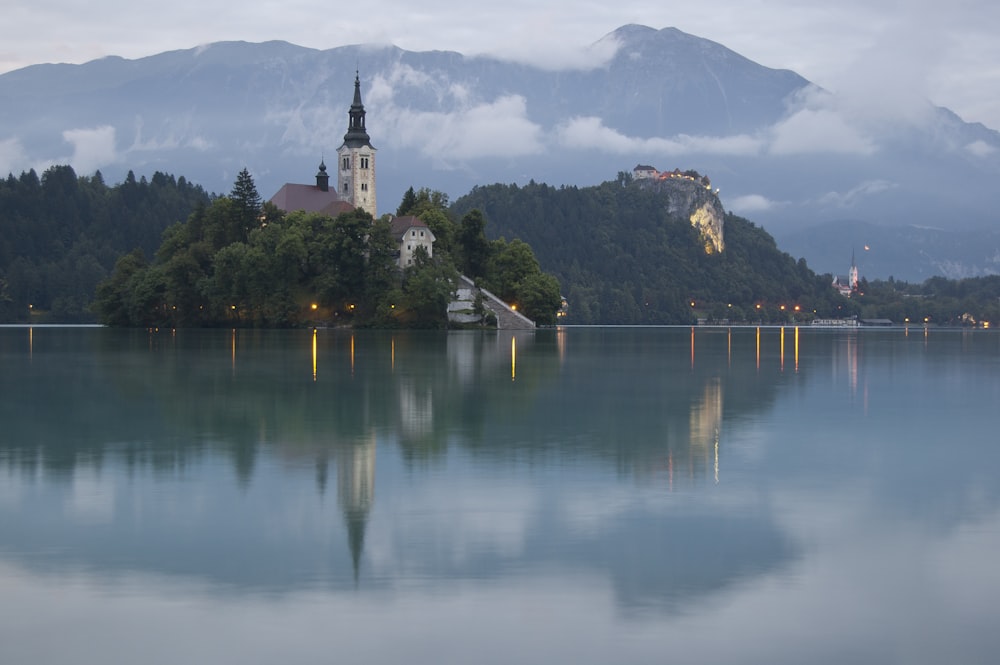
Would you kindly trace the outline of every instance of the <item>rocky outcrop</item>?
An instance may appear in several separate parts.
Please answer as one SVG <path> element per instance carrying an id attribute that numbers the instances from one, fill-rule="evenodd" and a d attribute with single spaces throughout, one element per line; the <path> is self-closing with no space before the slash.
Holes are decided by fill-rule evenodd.
<path id="1" fill-rule="evenodd" d="M 706 253 L 716 253 L 724 251 L 724 218 L 725 212 L 716 192 L 712 190 L 707 178 L 680 175 L 662 174 L 661 177 L 635 180 L 639 187 L 657 192 L 663 196 L 667 214 L 673 217 L 686 219 L 699 230 Z"/>

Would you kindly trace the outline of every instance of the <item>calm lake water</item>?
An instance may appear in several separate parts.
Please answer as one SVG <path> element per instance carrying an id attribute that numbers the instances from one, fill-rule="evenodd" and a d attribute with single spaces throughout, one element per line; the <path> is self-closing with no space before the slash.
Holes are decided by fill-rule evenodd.
<path id="1" fill-rule="evenodd" d="M 851 331 L 765 328 L 562 329 L 522 333 L 405 333 L 333 331 L 139 331 L 0 327 L 0 663 L 17 664 L 319 663 L 592 664 L 623 663 L 997 663 L 1000 640 L 1000 333 L 913 328 Z"/>

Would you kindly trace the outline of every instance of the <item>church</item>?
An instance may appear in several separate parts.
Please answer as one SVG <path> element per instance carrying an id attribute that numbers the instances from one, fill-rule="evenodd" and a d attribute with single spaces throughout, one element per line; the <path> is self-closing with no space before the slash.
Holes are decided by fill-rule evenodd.
<path id="1" fill-rule="evenodd" d="M 849 298 L 853 294 L 858 292 L 859 284 L 859 274 L 855 258 L 854 252 L 852 251 L 851 267 L 847 276 L 833 276 L 832 286 L 842 295 Z"/>
<path id="2" fill-rule="evenodd" d="M 366 128 L 366 113 L 362 100 L 359 75 L 356 71 L 353 101 L 349 111 L 348 128 L 342 144 L 337 150 L 336 187 L 330 187 L 330 179 L 325 160 L 321 160 L 314 184 L 285 183 L 269 201 L 284 212 L 301 211 L 319 213 L 334 216 L 361 208 L 377 219 L 376 194 L 376 152 Z M 395 217 L 390 220 L 392 233 L 398 244 L 398 264 L 401 269 L 412 263 L 414 254 L 418 247 L 423 247 L 429 256 L 433 256 L 434 235 L 424 222 L 416 217 Z"/>

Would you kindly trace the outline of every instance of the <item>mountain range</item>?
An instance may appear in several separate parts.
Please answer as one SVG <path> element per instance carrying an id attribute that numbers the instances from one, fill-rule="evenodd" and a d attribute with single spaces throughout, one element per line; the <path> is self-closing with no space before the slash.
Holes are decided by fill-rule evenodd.
<path id="1" fill-rule="evenodd" d="M 355 73 L 361 77 L 368 129 L 377 153 L 379 212 L 394 211 L 407 187 L 438 189 L 456 198 L 478 184 L 539 182 L 583 186 L 600 183 L 643 163 L 662 170 L 693 169 L 710 176 L 726 209 L 751 219 L 776 237 L 780 246 L 821 272 L 845 273 L 853 250 L 863 276 L 918 280 L 936 274 L 957 277 L 1000 272 L 997 181 L 1000 176 L 1000 133 L 927 103 L 904 103 L 876 92 L 860 100 L 821 89 L 794 72 L 763 67 L 721 45 L 674 29 L 625 25 L 591 45 L 592 67 L 556 70 L 543 62 L 533 66 L 445 51 L 411 52 L 393 46 L 349 45 L 319 51 L 282 42 L 223 42 L 131 60 L 111 56 L 80 65 L 43 64 L 0 75 L 0 171 L 13 172 L 65 162 L 84 175 L 99 169 L 109 182 L 160 171 L 184 176 L 211 191 L 227 193 L 240 169 L 248 167 L 265 199 L 286 182 L 312 183 L 319 162 L 334 155 L 346 129 Z"/>

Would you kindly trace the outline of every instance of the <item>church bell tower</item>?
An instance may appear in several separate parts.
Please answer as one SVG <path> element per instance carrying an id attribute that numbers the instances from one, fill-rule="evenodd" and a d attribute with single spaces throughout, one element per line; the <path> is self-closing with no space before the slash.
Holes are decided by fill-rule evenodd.
<path id="1" fill-rule="evenodd" d="M 376 218 L 375 159 L 376 149 L 371 145 L 370 138 L 365 127 L 365 111 L 361 96 L 359 75 L 356 71 L 354 98 L 349 113 L 349 126 L 342 145 L 338 149 L 338 196 L 343 200 L 363 209 Z"/>

